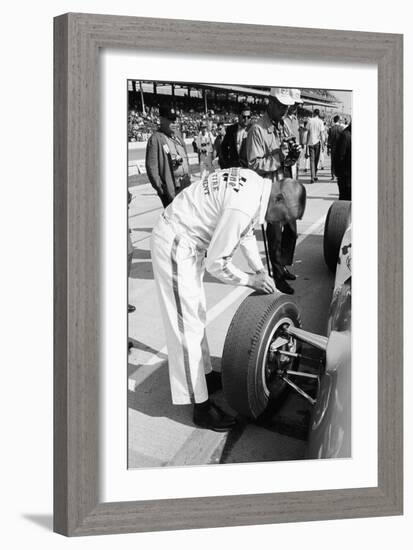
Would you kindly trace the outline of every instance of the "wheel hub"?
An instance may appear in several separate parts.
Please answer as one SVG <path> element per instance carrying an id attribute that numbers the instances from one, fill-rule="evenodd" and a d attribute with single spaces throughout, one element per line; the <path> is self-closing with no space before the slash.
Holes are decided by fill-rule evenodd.
<path id="1" fill-rule="evenodd" d="M 287 329 L 291 322 L 285 321 L 278 325 L 272 336 L 268 349 L 266 364 L 264 370 L 265 386 L 269 394 L 275 392 L 280 386 L 284 385 L 283 377 L 286 371 L 291 369 L 294 365 L 297 343 L 295 339 L 287 333 Z M 279 353 L 280 349 L 292 355 L 283 354 Z"/>

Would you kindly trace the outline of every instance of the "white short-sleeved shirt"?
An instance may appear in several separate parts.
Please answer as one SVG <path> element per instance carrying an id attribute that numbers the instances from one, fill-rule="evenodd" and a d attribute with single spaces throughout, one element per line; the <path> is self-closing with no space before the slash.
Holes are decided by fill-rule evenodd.
<path id="1" fill-rule="evenodd" d="M 321 141 L 323 141 L 324 131 L 324 122 L 318 117 L 316 116 L 309 119 L 307 125 L 308 132 L 307 145 L 311 146 L 315 145 Z"/>

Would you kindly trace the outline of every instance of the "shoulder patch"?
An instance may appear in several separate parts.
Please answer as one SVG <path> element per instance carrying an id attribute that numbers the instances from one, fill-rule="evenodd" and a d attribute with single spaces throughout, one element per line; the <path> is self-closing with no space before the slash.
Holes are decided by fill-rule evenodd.
<path id="1" fill-rule="evenodd" d="M 229 172 L 224 172 L 223 179 L 229 187 L 230 186 L 235 192 L 239 192 L 240 188 L 243 187 L 246 182 L 246 178 L 240 175 L 240 168 L 237 167 L 229 168 Z"/>

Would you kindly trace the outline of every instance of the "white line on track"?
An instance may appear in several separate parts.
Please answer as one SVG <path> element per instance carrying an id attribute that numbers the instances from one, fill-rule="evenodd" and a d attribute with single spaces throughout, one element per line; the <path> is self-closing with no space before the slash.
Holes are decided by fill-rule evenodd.
<path id="1" fill-rule="evenodd" d="M 326 217 L 326 214 L 325 214 L 321 217 L 308 228 L 301 233 L 297 239 L 296 246 L 297 246 L 303 242 L 307 236 L 314 234 L 317 234 L 320 228 L 324 225 Z"/>
<path id="2" fill-rule="evenodd" d="M 230 306 L 241 297 L 250 293 L 251 289 L 244 287 L 235 287 L 221 300 L 210 309 L 207 313 L 207 326 L 218 317 L 223 311 Z M 325 222 L 326 215 L 325 214 L 301 233 L 297 239 L 296 247 L 299 246 L 309 235 L 317 234 Z M 154 355 L 146 362 L 138 366 L 140 367 L 144 366 L 147 367 L 157 364 L 167 353 L 167 347 L 165 346 Z M 136 381 L 132 378 L 128 378 L 128 385 L 129 391 L 135 391 Z"/>

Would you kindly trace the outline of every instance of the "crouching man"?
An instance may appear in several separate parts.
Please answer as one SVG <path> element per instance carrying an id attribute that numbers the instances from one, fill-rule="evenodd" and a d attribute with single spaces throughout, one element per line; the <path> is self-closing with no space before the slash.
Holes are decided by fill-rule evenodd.
<path id="1" fill-rule="evenodd" d="M 304 187 L 296 181 L 289 179 L 275 185 L 249 169 L 232 168 L 216 172 L 184 189 L 162 214 L 152 233 L 151 250 L 154 273 L 166 335 L 172 400 L 174 404 L 194 404 L 193 421 L 198 426 L 218 431 L 229 431 L 235 424 L 235 419 L 225 413 L 209 400 L 214 380 L 206 335 L 206 307 L 203 277 L 205 269 L 215 277 L 228 284 L 247 286 L 259 292 L 267 294 L 275 292 L 274 283 L 264 270 L 253 231 L 255 226 L 259 227 L 264 221 L 286 223 L 301 218 L 304 212 L 306 196 Z M 233 254 L 239 245 L 253 273 L 244 273 L 232 263 Z"/>

